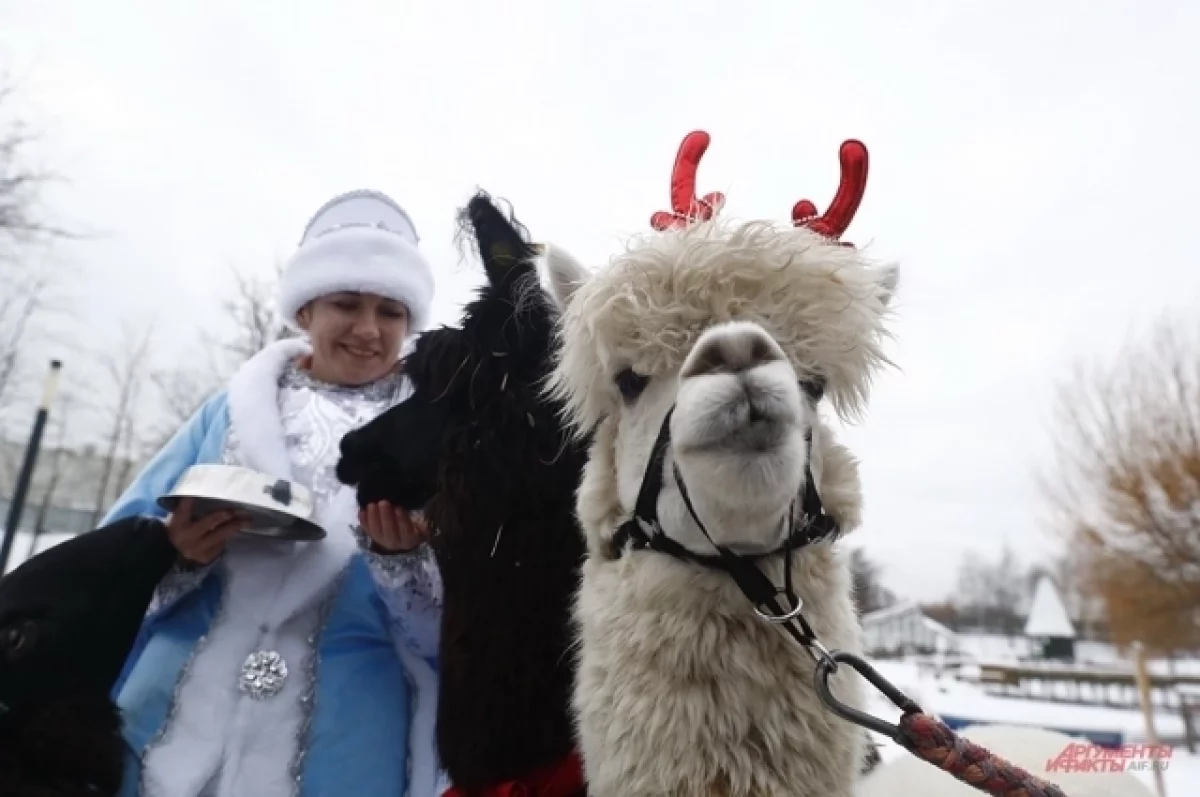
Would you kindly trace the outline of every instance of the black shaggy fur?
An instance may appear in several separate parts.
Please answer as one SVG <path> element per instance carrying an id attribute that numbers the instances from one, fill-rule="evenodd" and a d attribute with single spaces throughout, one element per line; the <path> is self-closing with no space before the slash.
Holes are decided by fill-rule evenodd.
<path id="1" fill-rule="evenodd" d="M 387 498 L 411 509 L 423 508 L 435 531 L 432 542 L 444 583 L 445 607 L 442 630 L 438 716 L 438 753 L 455 786 L 468 792 L 518 778 L 557 762 L 575 746 L 569 706 L 574 672 L 569 616 L 585 548 L 574 515 L 574 500 L 587 448 L 568 439 L 559 417 L 560 407 L 547 401 L 540 391 L 551 366 L 555 310 L 538 282 L 534 250 L 522 229 L 480 192 L 470 201 L 460 218 L 463 233 L 474 238 L 489 282 L 466 308 L 461 328 L 445 327 L 422 334 L 403 366 L 414 383 L 414 396 L 343 440 L 339 477 L 357 487 L 361 504 Z"/>
<path id="2" fill-rule="evenodd" d="M 125 753 L 118 712 L 109 696 L 133 645 L 154 590 L 177 557 L 159 521 L 131 518 L 80 536 L 40 554 L 0 580 L 0 795 L 7 797 L 77 797 L 116 794 L 121 786 Z"/>

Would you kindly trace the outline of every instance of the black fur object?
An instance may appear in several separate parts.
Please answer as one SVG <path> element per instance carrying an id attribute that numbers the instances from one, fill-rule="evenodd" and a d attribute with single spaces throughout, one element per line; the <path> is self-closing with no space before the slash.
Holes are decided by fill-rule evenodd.
<path id="1" fill-rule="evenodd" d="M 63 797 L 115 795 L 121 787 L 126 748 L 120 734 L 119 714 L 109 696 L 131 649 L 155 589 L 177 557 L 159 521 L 131 518 L 76 537 L 36 556 L 0 580 L 0 795 L 7 797 Z"/>
<path id="2" fill-rule="evenodd" d="M 868 734 L 866 749 L 862 766 L 859 773 L 860 776 L 865 776 L 874 770 L 882 761 L 878 746 L 874 740 Z"/>
<path id="3" fill-rule="evenodd" d="M 423 508 L 435 531 L 432 542 L 444 583 L 445 606 L 442 629 L 437 737 L 441 759 L 455 786 L 468 795 L 490 785 L 520 778 L 559 761 L 574 748 L 573 722 L 569 710 L 574 671 L 570 609 L 577 588 L 585 544 L 574 517 L 574 497 L 586 455 L 586 445 L 568 440 L 559 416 L 560 409 L 539 392 L 552 364 L 555 309 L 538 281 L 534 250 L 521 227 L 498 209 L 486 194 L 478 193 L 459 217 L 463 233 L 474 238 L 489 281 L 465 310 L 461 328 L 444 327 L 422 334 L 403 366 L 415 385 L 413 397 L 343 439 L 339 478 L 358 487 L 360 504 L 386 499 L 412 509 Z"/>

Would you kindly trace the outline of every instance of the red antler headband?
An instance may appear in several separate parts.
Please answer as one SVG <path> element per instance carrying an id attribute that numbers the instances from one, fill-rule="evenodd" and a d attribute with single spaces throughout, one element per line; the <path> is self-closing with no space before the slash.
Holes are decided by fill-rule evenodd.
<path id="1" fill-rule="evenodd" d="M 709 220 L 721 209 L 725 200 L 724 194 L 717 192 L 708 193 L 702 198 L 697 198 L 695 193 L 696 177 L 699 163 L 710 143 L 710 135 L 703 131 L 695 131 L 688 134 L 680 145 L 671 175 L 671 212 L 655 212 L 651 218 L 651 226 L 658 231 L 685 226 L 693 222 Z"/>
<path id="2" fill-rule="evenodd" d="M 868 169 L 868 154 L 865 145 L 856 140 L 847 140 L 840 147 L 841 180 L 834 198 L 825 214 L 818 217 L 816 207 L 811 201 L 804 199 L 795 204 L 792 211 L 793 225 L 805 226 L 821 235 L 838 240 L 850 225 L 861 203 L 865 191 Z M 846 246 L 853 246 L 849 243 L 842 242 Z"/>
<path id="3" fill-rule="evenodd" d="M 868 168 L 868 154 L 865 145 L 856 140 L 846 140 L 840 148 L 841 180 L 834 198 L 825 214 L 818 216 L 815 204 L 807 199 L 799 200 L 792 209 L 793 225 L 806 227 L 819 234 L 837 241 L 850 225 L 864 197 Z M 685 137 L 679 148 L 671 176 L 671 197 L 672 211 L 653 213 L 650 223 L 655 230 L 661 231 L 711 219 L 724 206 L 725 196 L 719 192 L 712 192 L 701 198 L 696 198 L 695 187 L 699 163 L 710 143 L 710 135 L 703 131 L 694 131 Z M 847 247 L 854 244 L 838 241 Z"/>

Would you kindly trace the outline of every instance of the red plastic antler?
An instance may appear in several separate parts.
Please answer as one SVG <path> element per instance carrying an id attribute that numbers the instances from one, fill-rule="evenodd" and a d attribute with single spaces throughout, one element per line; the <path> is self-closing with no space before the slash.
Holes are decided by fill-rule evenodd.
<path id="1" fill-rule="evenodd" d="M 841 180 L 834 198 L 825 214 L 818 217 L 816 206 L 807 199 L 797 202 L 791 211 L 794 226 L 805 226 L 817 233 L 836 240 L 846 231 L 859 207 L 864 196 L 868 170 L 868 154 L 865 145 L 856 140 L 847 140 L 840 147 Z"/>
<path id="2" fill-rule="evenodd" d="M 696 177 L 699 163 L 710 143 L 710 135 L 703 131 L 695 131 L 688 134 L 680 145 L 671 175 L 671 198 L 672 212 L 655 212 L 651 218 L 651 226 L 656 230 L 661 231 L 674 227 L 682 227 L 694 222 L 708 220 L 718 213 L 726 200 L 721 192 L 708 193 L 702 198 L 697 198 L 695 193 Z"/>

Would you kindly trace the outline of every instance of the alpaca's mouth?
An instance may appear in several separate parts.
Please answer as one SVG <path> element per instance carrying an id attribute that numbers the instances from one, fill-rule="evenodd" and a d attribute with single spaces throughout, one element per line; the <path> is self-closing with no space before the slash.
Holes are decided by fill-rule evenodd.
<path id="1" fill-rule="evenodd" d="M 774 449 L 783 444 L 786 437 L 786 425 L 778 420 L 760 416 L 751 418 L 741 429 L 734 432 L 728 436 L 728 444 L 745 450 L 757 452 L 766 452 Z"/>
<path id="2" fill-rule="evenodd" d="M 774 394 L 747 390 L 687 425 L 686 433 L 678 437 L 674 443 L 681 448 L 698 451 L 735 451 L 751 453 L 768 453 L 787 443 L 794 423 L 795 413 Z"/>
<path id="3" fill-rule="evenodd" d="M 760 417 L 748 421 L 712 442 L 707 448 L 754 454 L 765 454 L 773 452 L 785 444 L 788 439 L 788 431 L 789 425 L 777 419 Z"/>

